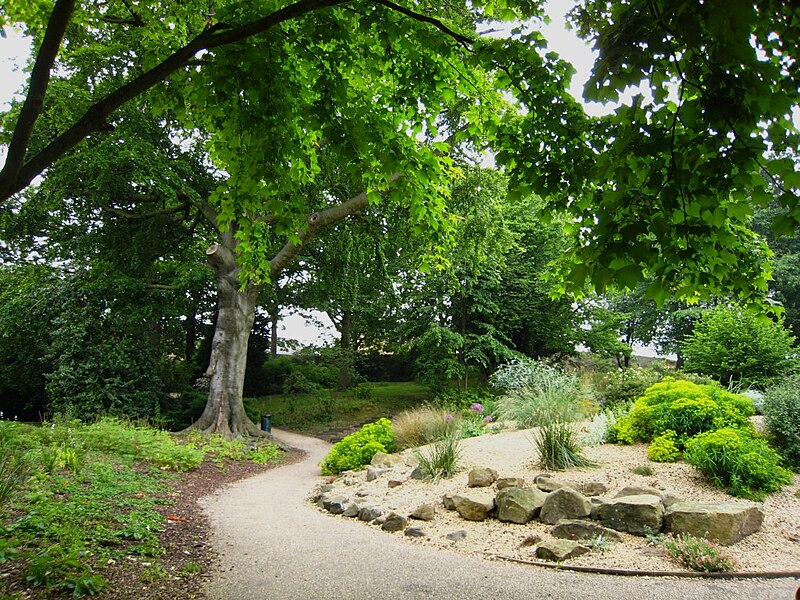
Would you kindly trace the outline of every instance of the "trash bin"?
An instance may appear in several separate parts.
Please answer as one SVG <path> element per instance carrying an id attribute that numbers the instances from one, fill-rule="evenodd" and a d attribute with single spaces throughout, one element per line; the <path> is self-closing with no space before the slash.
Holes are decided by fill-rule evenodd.
<path id="1" fill-rule="evenodd" d="M 261 415 L 261 430 L 267 432 L 271 432 L 272 425 L 271 422 L 271 414 L 265 413 Z"/>

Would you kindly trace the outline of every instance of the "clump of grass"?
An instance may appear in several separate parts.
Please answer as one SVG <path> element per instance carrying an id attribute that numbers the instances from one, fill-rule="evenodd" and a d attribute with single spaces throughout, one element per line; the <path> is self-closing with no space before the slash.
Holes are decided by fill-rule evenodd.
<path id="1" fill-rule="evenodd" d="M 655 473 L 651 466 L 647 465 L 641 465 L 639 466 L 635 466 L 630 470 L 635 474 L 643 476 L 651 476 Z"/>
<path id="2" fill-rule="evenodd" d="M 544 468 L 550 470 L 562 470 L 570 468 L 595 466 L 595 463 L 583 455 L 581 446 L 577 438 L 577 434 L 572 425 L 563 421 L 557 420 L 541 426 L 538 431 L 533 434 L 533 441 L 540 455 L 540 465 Z"/>
<path id="3" fill-rule="evenodd" d="M 395 437 L 395 442 L 400 449 L 419 447 L 442 439 L 450 435 L 454 435 L 455 431 L 461 429 L 461 418 L 456 416 L 444 409 L 430 406 L 422 406 L 411 409 L 402 412 L 392 419 L 392 423 Z"/>
<path id="4" fill-rule="evenodd" d="M 598 533 L 581 542 L 584 545 L 596 552 L 603 553 L 611 549 L 613 541 L 609 536 Z"/>
<path id="5" fill-rule="evenodd" d="M 424 473 L 435 482 L 442 478 L 447 478 L 452 476 L 456 472 L 460 458 L 461 446 L 461 439 L 459 435 L 454 434 L 450 434 L 439 440 L 438 440 L 427 446 L 425 450 L 415 450 L 414 455 L 417 459 Z"/>
<path id="6" fill-rule="evenodd" d="M 0 505 L 4 505 L 9 500 L 20 492 L 26 481 L 29 473 L 29 465 L 23 453 L 19 451 L 7 451 L 0 454 Z"/>
<path id="7" fill-rule="evenodd" d="M 661 543 L 668 557 L 682 566 L 695 571 L 704 572 L 717 572 L 732 571 L 735 567 L 735 561 L 720 545 L 715 542 L 685 534 L 674 536 L 669 534 L 661 539 Z"/>

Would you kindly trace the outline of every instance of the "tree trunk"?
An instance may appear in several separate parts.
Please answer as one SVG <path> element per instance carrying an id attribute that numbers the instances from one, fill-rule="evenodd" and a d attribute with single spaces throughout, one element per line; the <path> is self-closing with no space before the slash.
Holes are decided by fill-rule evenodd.
<path id="1" fill-rule="evenodd" d="M 276 302 L 270 316 L 270 324 L 271 328 L 270 333 L 270 359 L 276 359 L 278 354 L 278 328 L 280 317 L 280 307 L 276 300 Z"/>
<path id="2" fill-rule="evenodd" d="M 209 396 L 203 414 L 191 428 L 208 433 L 218 433 L 228 438 L 237 438 L 248 435 L 262 435 L 260 428 L 250 421 L 245 412 L 242 397 L 249 336 L 254 322 L 256 301 L 260 290 L 259 286 L 248 284 L 242 291 L 239 275 L 240 269 L 236 262 L 235 252 L 228 246 L 233 246 L 232 240 L 224 240 L 229 243 L 224 245 L 215 244 L 206 251 L 209 264 L 216 274 L 218 297 L 218 309 L 209 365 L 206 375 L 210 380 Z"/>
<path id="3" fill-rule="evenodd" d="M 352 379 L 351 375 L 352 359 L 351 336 L 352 328 L 351 311 L 345 309 L 342 313 L 340 328 L 340 348 L 341 356 L 339 374 L 337 387 L 341 390 L 347 389 L 352 386 Z"/>

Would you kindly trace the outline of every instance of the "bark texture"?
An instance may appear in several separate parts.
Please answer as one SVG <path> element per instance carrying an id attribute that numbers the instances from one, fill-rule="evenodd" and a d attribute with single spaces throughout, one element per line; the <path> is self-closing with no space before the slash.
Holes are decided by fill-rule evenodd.
<path id="1" fill-rule="evenodd" d="M 208 262 L 216 275 L 218 294 L 218 312 L 209 365 L 206 375 L 210 381 L 209 397 L 203 413 L 193 427 L 207 433 L 218 433 L 228 438 L 236 438 L 245 436 L 264 435 L 260 428 L 250 421 L 245 412 L 242 397 L 249 336 L 254 322 L 256 301 L 260 290 L 259 286 L 249 284 L 242 290 L 239 276 L 240 268 L 237 264 L 234 249 L 225 244 L 215 244 L 207 250 Z"/>

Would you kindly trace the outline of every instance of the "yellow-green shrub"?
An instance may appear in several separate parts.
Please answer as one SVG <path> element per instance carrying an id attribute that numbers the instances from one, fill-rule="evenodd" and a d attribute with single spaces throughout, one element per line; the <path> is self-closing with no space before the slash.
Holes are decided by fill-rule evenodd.
<path id="1" fill-rule="evenodd" d="M 394 435 L 391 422 L 386 417 L 374 422 L 363 426 L 359 431 L 348 436 L 334 445 L 321 465 L 322 473 L 326 475 L 338 474 L 343 471 L 360 468 L 368 464 L 377 452 L 393 452 L 395 448 Z"/>
<path id="2" fill-rule="evenodd" d="M 648 448 L 647 454 L 649 459 L 655 462 L 674 462 L 680 457 L 681 453 L 676 443 L 677 435 L 675 431 L 668 430 L 660 435 L 655 437 Z"/>

